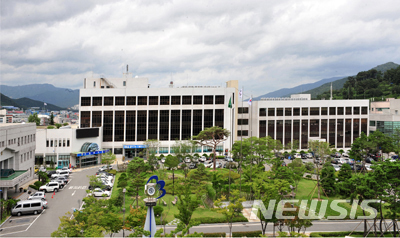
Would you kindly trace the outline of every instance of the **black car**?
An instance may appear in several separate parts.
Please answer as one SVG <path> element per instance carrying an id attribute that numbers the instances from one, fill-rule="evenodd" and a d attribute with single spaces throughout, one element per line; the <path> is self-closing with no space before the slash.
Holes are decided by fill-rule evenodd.
<path id="1" fill-rule="evenodd" d="M 333 164 L 339 164 L 340 159 L 336 158 L 334 159 L 332 159 L 331 162 Z"/>
<path id="2" fill-rule="evenodd" d="M 308 159 L 308 158 L 307 154 L 301 154 L 301 159 Z"/>
<path id="3" fill-rule="evenodd" d="M 365 160 L 366 163 L 374 163 L 375 161 L 373 158 L 369 157 L 368 156 Z"/>
<path id="4" fill-rule="evenodd" d="M 49 170 L 51 171 L 47 171 L 48 178 L 49 176 L 50 178 L 52 174 L 56 174 L 56 171 L 54 170 Z"/>

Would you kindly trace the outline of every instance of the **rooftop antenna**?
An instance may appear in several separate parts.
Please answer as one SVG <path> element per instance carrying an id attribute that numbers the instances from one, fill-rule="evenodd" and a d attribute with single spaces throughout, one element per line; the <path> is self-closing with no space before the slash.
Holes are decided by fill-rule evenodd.
<path id="1" fill-rule="evenodd" d="M 332 100 L 332 83 L 331 81 L 330 92 L 330 100 Z"/>

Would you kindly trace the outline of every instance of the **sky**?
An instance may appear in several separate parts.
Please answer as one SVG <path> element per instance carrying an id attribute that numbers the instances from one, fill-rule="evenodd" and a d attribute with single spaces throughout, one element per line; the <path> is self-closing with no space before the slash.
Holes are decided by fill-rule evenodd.
<path id="1" fill-rule="evenodd" d="M 400 2 L 396 0 L 336 0 L 332 1 L 266 0 L 191 1 L 147 0 L 140 1 L 66 0 L 37 0 L 33 1 L 1 0 L 0 68 L 1 72 L 0 84 L 12 86 L 41 83 L 49 83 L 59 87 L 81 89 L 85 77 L 121 77 L 127 66 L 134 76 L 147 77 L 152 87 L 167 87 L 171 80 L 176 87 L 209 85 L 224 86 L 227 80 L 239 80 L 239 85 L 244 88 L 244 94 L 257 96 L 283 88 L 290 88 L 301 84 L 315 82 L 325 78 L 353 75 L 387 62 L 400 63 Z"/>

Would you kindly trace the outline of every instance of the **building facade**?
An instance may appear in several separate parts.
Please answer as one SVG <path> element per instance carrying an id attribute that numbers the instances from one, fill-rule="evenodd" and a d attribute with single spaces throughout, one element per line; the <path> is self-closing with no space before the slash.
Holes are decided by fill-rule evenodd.
<path id="1" fill-rule="evenodd" d="M 400 129 L 400 99 L 389 98 L 385 101 L 379 102 L 371 102 L 370 119 L 370 131 L 372 132 L 378 130 L 388 135 L 392 135 L 396 133 L 396 130 Z"/>
<path id="2" fill-rule="evenodd" d="M 171 85 L 167 88 L 150 88 L 147 78 L 134 78 L 129 74 L 124 74 L 123 78 L 107 79 L 103 78 L 85 79 L 84 88 L 80 90 L 80 128 L 102 127 L 102 148 L 110 149 L 119 157 L 132 158 L 144 150 L 146 140 L 158 140 L 160 144 L 158 154 L 169 154 L 176 140 L 190 139 L 204 129 L 214 126 L 225 128 L 231 131 L 235 131 L 234 118 L 237 113 L 235 106 L 237 95 L 238 81 L 234 80 L 227 82 L 226 87 L 208 86 L 189 86 L 176 88 Z M 235 136 L 234 132 L 231 137 L 216 149 L 220 152 L 230 149 Z M 196 153 L 212 152 L 210 148 L 204 146 L 196 148 Z M 227 106 L 230 99 L 232 103 L 232 109 Z"/>
<path id="3" fill-rule="evenodd" d="M 238 119 L 238 129 L 237 133 L 239 140 L 241 137 L 246 138 L 251 136 L 262 137 L 269 136 L 277 140 L 281 141 L 283 145 L 287 145 L 292 142 L 297 141 L 299 149 L 308 149 L 308 141 L 312 139 L 322 139 L 330 143 L 335 149 L 349 149 L 353 141 L 363 132 L 369 134 L 368 123 L 369 100 L 311 100 L 311 95 L 307 94 L 292 95 L 290 98 L 265 98 L 258 101 L 253 101 L 251 106 L 246 102 L 240 103 Z"/>
<path id="4" fill-rule="evenodd" d="M 0 187 L 3 192 L 3 198 L 7 200 L 7 191 L 9 188 L 13 188 L 17 189 L 19 185 L 21 185 L 33 179 L 36 143 L 36 127 L 35 123 L 17 124 L 8 123 L 6 124 L 0 124 L 0 148 L 1 152 L 0 161 L 1 176 L 0 183 Z"/>

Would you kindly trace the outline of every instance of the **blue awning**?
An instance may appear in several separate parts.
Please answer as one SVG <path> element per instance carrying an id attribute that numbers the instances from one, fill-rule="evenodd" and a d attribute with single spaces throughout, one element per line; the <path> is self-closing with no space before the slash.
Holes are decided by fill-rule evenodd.
<path id="1" fill-rule="evenodd" d="M 124 145 L 123 148 L 126 149 L 130 149 L 143 148 L 147 148 L 147 145 Z"/>
<path id="2" fill-rule="evenodd" d="M 89 155 L 93 155 L 102 154 L 109 152 L 111 150 L 103 150 L 101 151 L 96 151 L 81 153 L 76 154 L 77 157 L 85 156 Z"/>

